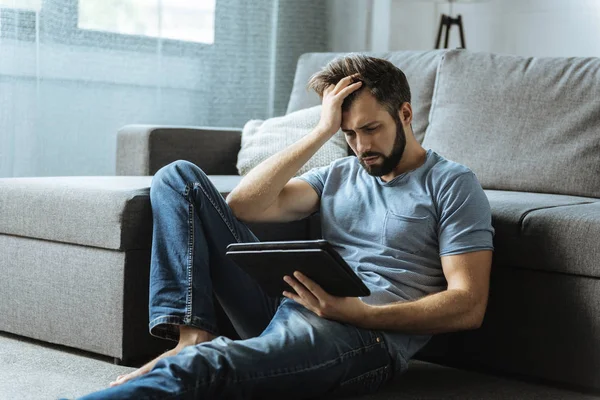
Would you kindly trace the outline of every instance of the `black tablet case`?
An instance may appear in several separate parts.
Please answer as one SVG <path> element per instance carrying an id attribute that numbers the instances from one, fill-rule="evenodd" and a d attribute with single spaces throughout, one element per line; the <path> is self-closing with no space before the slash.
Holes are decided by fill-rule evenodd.
<path id="1" fill-rule="evenodd" d="M 260 284 L 267 294 L 276 297 L 282 296 L 284 290 L 296 293 L 282 278 L 286 275 L 293 277 L 293 271 L 299 271 L 317 283 L 329 294 L 342 297 L 357 297 L 370 295 L 370 291 L 343 259 L 326 240 L 311 240 L 309 241 L 293 241 L 236 243 L 230 244 L 227 248 L 226 256 L 230 258 Z"/>

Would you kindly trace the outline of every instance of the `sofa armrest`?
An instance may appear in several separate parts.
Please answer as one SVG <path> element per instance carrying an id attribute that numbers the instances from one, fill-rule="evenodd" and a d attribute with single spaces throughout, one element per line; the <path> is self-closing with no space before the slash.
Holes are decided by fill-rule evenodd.
<path id="1" fill-rule="evenodd" d="M 199 166 L 207 175 L 237 175 L 236 163 L 241 144 L 241 129 L 233 128 L 187 127 L 143 125 L 126 125 L 118 131 L 117 142 L 116 175 L 153 175 L 162 167 L 176 160 L 187 160 Z"/>

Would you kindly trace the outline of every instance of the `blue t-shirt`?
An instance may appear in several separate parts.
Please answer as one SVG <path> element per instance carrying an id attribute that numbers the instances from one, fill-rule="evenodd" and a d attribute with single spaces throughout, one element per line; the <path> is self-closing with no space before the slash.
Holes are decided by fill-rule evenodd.
<path id="1" fill-rule="evenodd" d="M 330 242 L 371 291 L 371 295 L 360 299 L 368 304 L 378 305 L 401 301 L 414 300 L 446 289 L 447 285 L 442 269 L 441 256 L 493 249 L 494 230 L 491 224 L 491 209 L 487 198 L 475 175 L 469 168 L 444 158 L 432 150 L 428 150 L 425 163 L 416 169 L 402 174 L 387 182 L 368 174 L 355 157 L 351 156 L 336 160 L 328 166 L 314 169 L 298 177 L 311 185 L 320 197 L 321 223 L 323 238 Z"/>

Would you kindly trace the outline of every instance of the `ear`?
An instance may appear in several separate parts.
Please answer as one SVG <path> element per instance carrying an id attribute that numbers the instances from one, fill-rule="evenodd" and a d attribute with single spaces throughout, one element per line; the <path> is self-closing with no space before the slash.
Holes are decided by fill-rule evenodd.
<path id="1" fill-rule="evenodd" d="M 413 113 L 411 104 L 407 102 L 404 102 L 400 108 L 398 112 L 398 116 L 401 122 L 404 126 L 409 125 L 411 124 L 413 117 Z"/>

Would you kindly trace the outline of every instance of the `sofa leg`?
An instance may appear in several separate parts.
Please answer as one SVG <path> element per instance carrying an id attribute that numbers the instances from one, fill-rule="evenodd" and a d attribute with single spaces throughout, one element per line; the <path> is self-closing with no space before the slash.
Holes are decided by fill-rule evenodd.
<path id="1" fill-rule="evenodd" d="M 113 364 L 116 365 L 123 365 L 123 360 L 119 358 L 115 357 L 113 359 Z"/>

